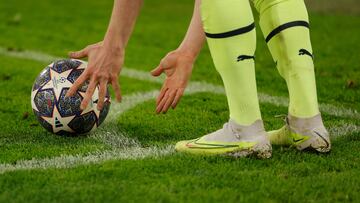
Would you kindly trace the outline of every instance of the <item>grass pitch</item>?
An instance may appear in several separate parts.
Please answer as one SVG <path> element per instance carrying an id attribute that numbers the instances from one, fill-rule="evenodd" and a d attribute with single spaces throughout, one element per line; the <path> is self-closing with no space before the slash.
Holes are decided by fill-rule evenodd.
<path id="1" fill-rule="evenodd" d="M 221 127 L 228 117 L 226 98 L 218 91 L 221 81 L 213 66 L 208 49 L 204 48 L 196 64 L 192 78 L 192 82 L 202 82 L 202 86 L 192 86 L 175 111 L 170 111 L 165 115 L 155 115 L 154 96 L 161 86 L 158 80 L 151 80 L 144 72 L 151 70 L 168 51 L 175 49 L 185 33 L 192 11 L 192 0 L 173 1 L 157 0 L 146 1 L 133 36 L 127 49 L 125 66 L 131 68 L 124 71 L 120 79 L 124 96 L 123 104 L 113 104 L 113 114 L 107 118 L 108 123 L 88 137 L 67 138 L 51 135 L 39 126 L 31 111 L 30 92 L 33 81 L 41 69 L 50 62 L 48 55 L 40 55 L 40 59 L 29 53 L 21 57 L 10 56 L 25 50 L 33 50 L 54 56 L 65 57 L 67 52 L 101 40 L 105 32 L 112 5 L 111 1 L 90 0 L 85 3 L 79 0 L 47 1 L 27 1 L 15 0 L 0 4 L 0 107 L 0 202 L 120 202 L 124 201 L 189 202 L 331 202 L 360 202 L 360 115 L 360 67 L 358 62 L 360 43 L 360 21 L 358 15 L 319 13 L 311 13 L 312 40 L 314 48 L 319 100 L 325 108 L 324 119 L 332 134 L 333 150 L 327 155 L 301 153 L 293 149 L 274 147 L 272 158 L 268 160 L 236 159 L 221 157 L 201 157 L 173 153 L 171 146 L 178 140 L 197 137 Z M 280 105 L 287 94 L 286 86 L 276 69 L 258 28 L 257 73 L 258 91 L 273 98 L 273 102 L 262 102 L 261 107 L 266 127 L 269 131 L 284 124 L 273 115 L 286 114 L 287 107 Z M 344 109 L 349 111 L 344 115 Z M 205 87 L 206 91 L 199 91 Z"/>

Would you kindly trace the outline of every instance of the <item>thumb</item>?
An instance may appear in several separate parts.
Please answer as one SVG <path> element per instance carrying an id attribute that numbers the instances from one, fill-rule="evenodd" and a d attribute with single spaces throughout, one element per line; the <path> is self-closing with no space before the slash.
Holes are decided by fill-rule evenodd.
<path id="1" fill-rule="evenodd" d="M 69 57 L 77 59 L 83 58 L 87 56 L 88 55 L 88 51 L 87 48 L 85 48 L 79 51 L 71 52 L 69 53 Z"/>
<path id="2" fill-rule="evenodd" d="M 156 77 L 161 75 L 161 74 L 164 70 L 160 64 L 159 66 L 154 69 L 151 71 L 151 75 L 155 76 Z"/>

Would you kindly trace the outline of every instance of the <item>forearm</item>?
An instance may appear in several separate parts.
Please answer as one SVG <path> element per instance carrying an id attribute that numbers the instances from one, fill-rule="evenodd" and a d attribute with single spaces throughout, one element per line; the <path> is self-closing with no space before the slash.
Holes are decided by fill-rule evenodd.
<path id="1" fill-rule="evenodd" d="M 142 6 L 143 0 L 114 0 L 114 4 L 110 21 L 106 34 L 104 38 L 104 45 L 109 46 L 114 48 L 125 49 L 129 39 L 134 27 L 137 17 L 139 14 L 141 6 Z"/>
<path id="2" fill-rule="evenodd" d="M 200 51 L 204 43 L 205 39 L 205 35 L 202 24 L 201 20 L 200 7 L 200 0 L 196 0 L 195 3 L 192 19 L 185 37 L 178 49 L 180 51 L 191 57 L 196 58 Z"/>

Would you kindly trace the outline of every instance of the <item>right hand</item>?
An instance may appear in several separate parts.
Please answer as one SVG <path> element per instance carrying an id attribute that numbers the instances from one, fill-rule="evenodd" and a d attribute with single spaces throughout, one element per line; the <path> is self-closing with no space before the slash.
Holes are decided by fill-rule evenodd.
<path id="1" fill-rule="evenodd" d="M 110 46 L 106 46 L 103 42 L 99 42 L 88 46 L 82 50 L 76 52 L 72 52 L 68 55 L 72 58 L 79 59 L 87 57 L 89 62 L 87 68 L 74 83 L 72 87 L 69 90 L 66 96 L 73 96 L 78 89 L 88 80 L 90 81 L 84 98 L 81 104 L 81 108 L 82 110 L 86 108 L 91 99 L 96 87 L 99 86 L 99 98 L 97 106 L 98 110 L 100 110 L 103 108 L 108 84 L 112 85 L 115 92 L 116 98 L 119 102 L 121 100 L 121 96 L 120 87 L 118 81 L 118 77 L 122 67 L 124 59 L 124 50 L 120 48 L 115 48 Z"/>
<path id="2" fill-rule="evenodd" d="M 151 71 L 151 74 L 156 77 L 161 75 L 162 73 L 166 73 L 166 78 L 158 96 L 156 102 L 157 107 L 156 108 L 156 113 L 166 113 L 170 106 L 174 109 L 180 100 L 184 92 L 191 75 L 195 58 L 180 51 L 175 50 L 167 54 L 161 61 L 158 67 Z"/>

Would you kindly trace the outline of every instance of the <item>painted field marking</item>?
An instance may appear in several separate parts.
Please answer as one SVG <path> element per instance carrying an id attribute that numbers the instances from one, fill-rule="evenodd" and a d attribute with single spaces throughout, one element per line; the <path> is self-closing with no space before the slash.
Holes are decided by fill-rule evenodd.
<path id="1" fill-rule="evenodd" d="M 56 157 L 41 159 L 21 160 L 16 162 L 16 164 L 0 164 L 0 174 L 13 171 L 26 170 L 42 169 L 57 168 L 57 169 L 64 168 L 71 168 L 76 167 L 81 165 L 96 164 L 111 160 L 128 159 L 128 160 L 141 159 L 148 157 L 158 157 L 169 154 L 173 152 L 172 146 L 168 146 L 160 149 L 156 147 L 140 148 L 134 147 L 124 148 L 120 150 L 114 150 L 93 152 L 88 154 L 67 155 L 63 155 Z"/>
<path id="2" fill-rule="evenodd" d="M 3 47 L 0 47 L 0 55 L 8 56 L 17 58 L 26 59 L 32 60 L 45 63 L 49 63 L 60 58 L 58 57 L 39 52 L 26 50 L 24 51 L 10 51 Z M 353 109 L 342 107 L 338 107 L 331 104 L 326 104 L 322 103 L 320 106 L 321 113 L 322 112 L 329 115 L 355 119 L 360 120 L 360 113 Z M 156 78 L 150 76 L 150 73 L 143 71 L 132 69 L 127 68 L 123 68 L 121 75 L 124 76 L 140 80 L 162 84 L 163 82 L 163 77 Z M 259 99 L 261 103 L 266 103 L 271 104 L 276 106 L 280 106 L 287 107 L 289 102 L 288 98 L 279 96 L 273 96 L 265 93 L 259 92 Z M 203 86 L 207 89 L 213 89 L 213 93 L 222 94 L 224 93 L 224 89 L 222 86 L 209 84 L 204 82 L 190 82 L 194 85 Z"/>
<path id="3" fill-rule="evenodd" d="M 103 126 L 90 135 L 93 138 L 99 140 L 113 148 L 111 150 L 90 152 L 90 153 L 71 155 L 63 155 L 56 157 L 42 159 L 20 160 L 13 164 L 0 164 L 0 174 L 12 171 L 37 169 L 60 168 L 70 168 L 82 165 L 102 163 L 102 162 L 111 160 L 132 159 L 132 160 L 153 157 L 157 158 L 171 154 L 174 152 L 173 146 L 169 145 L 164 147 L 149 147 L 145 148 L 136 140 L 128 137 L 122 132 L 114 130 L 114 126 L 117 118 L 126 111 L 130 110 L 138 105 L 155 98 L 159 91 L 149 91 L 151 92 L 140 93 L 136 93 L 128 96 L 124 96 L 122 103 L 114 103 L 110 114 Z M 339 126 L 330 126 L 329 130 L 332 134 L 332 136 L 336 137 L 344 134 L 360 132 L 360 127 L 355 125 L 345 123 Z M 189 85 L 187 94 L 189 95 L 201 92 L 210 92 L 212 91 L 201 86 L 193 86 Z"/>
<path id="4" fill-rule="evenodd" d="M 91 137 L 101 141 L 113 149 L 105 151 L 97 151 L 84 154 L 68 155 L 63 155 L 56 157 L 42 159 L 20 160 L 13 164 L 0 164 L 0 174 L 11 171 L 22 170 L 57 168 L 69 168 L 81 165 L 100 163 L 108 160 L 129 159 L 139 159 L 149 157 L 159 157 L 173 153 L 173 146 L 169 145 L 161 148 L 157 147 L 153 147 L 143 148 L 137 140 L 125 136 L 123 132 L 119 132 L 114 130 L 115 121 L 121 114 L 149 100 L 154 99 L 159 92 L 158 90 L 142 93 L 137 93 L 127 96 L 125 96 L 122 103 L 114 103 L 103 127 L 92 133 Z M 12 57 L 29 59 L 47 63 L 58 58 L 37 52 L 26 51 L 22 52 L 12 52 L 0 47 L 0 55 L 12 56 Z M 193 94 L 201 92 L 206 92 L 218 94 L 224 94 L 224 90 L 222 87 L 202 82 L 191 82 L 186 91 L 187 95 Z M 360 132 L 360 127 L 356 125 L 343 122 L 340 126 L 330 126 L 329 130 L 334 138 L 335 137 L 345 134 Z M 329 114 L 343 117 L 360 118 L 359 114 L 355 111 L 336 107 L 332 105 L 324 104 L 322 108 Z M 150 77 L 149 73 L 141 71 L 124 68 L 122 74 L 128 77 L 151 82 L 162 83 L 162 79 Z M 287 106 L 288 100 L 282 97 L 276 97 L 261 93 L 259 95 L 261 103 L 269 103 L 278 106 Z"/>

